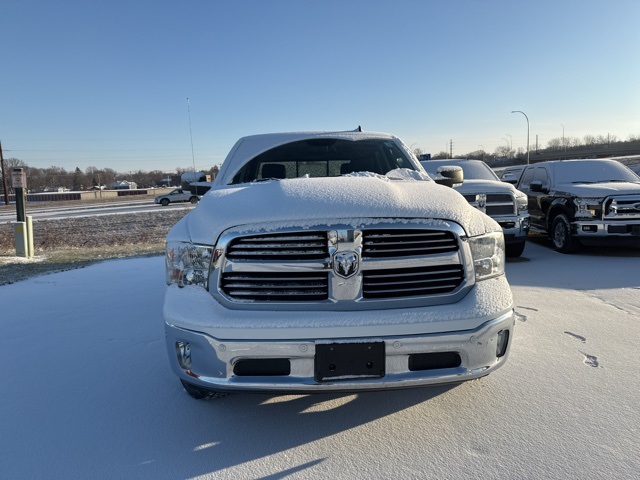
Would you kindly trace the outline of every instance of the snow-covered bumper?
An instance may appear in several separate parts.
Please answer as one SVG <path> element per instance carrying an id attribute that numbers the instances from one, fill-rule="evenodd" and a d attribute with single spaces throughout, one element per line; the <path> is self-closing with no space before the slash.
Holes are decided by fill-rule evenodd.
<path id="1" fill-rule="evenodd" d="M 434 306 L 415 309 L 397 309 L 384 312 L 335 312 L 344 315 L 352 315 L 355 321 L 346 320 L 344 328 L 320 325 L 311 312 L 233 312 L 233 315 L 254 316 L 255 329 L 238 329 L 239 335 L 233 335 L 233 328 L 211 328 L 203 322 L 189 325 L 188 319 L 205 313 L 206 306 L 217 305 L 207 316 L 211 318 L 224 310 L 217 302 L 199 301 L 197 292 L 191 299 L 192 308 L 182 313 L 168 305 L 172 296 L 185 292 L 169 286 L 165 303 L 165 325 L 167 350 L 172 369 L 183 381 L 216 391 L 292 392 L 350 391 L 413 387 L 465 381 L 487 375 L 507 361 L 514 328 L 514 315 L 510 304 L 489 316 L 465 307 L 477 303 L 479 297 L 486 297 L 488 290 L 506 284 L 504 277 L 484 282 L 486 289 L 475 287 L 455 309 L 461 314 L 456 317 L 452 305 Z M 297 318 L 301 328 L 290 327 L 261 329 L 260 318 L 268 323 L 273 315 L 281 316 L 284 326 Z M 370 325 L 357 324 L 368 315 L 372 320 Z M 379 322 L 384 315 L 388 321 Z M 468 318 L 468 314 L 475 314 L 475 318 Z M 414 322 L 421 316 L 423 322 Z"/>

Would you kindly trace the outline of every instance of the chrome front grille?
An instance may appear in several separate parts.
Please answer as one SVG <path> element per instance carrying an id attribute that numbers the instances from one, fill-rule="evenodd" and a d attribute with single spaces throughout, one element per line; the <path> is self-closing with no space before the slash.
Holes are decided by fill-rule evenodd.
<path id="1" fill-rule="evenodd" d="M 515 199 L 511 194 L 465 194 L 464 197 L 471 205 L 490 216 L 512 215 L 516 214 Z"/>
<path id="2" fill-rule="evenodd" d="M 269 304 L 272 309 L 354 310 L 358 309 L 395 308 L 456 302 L 474 282 L 474 273 L 462 228 L 452 223 L 432 222 L 423 227 L 421 221 L 409 220 L 405 222 L 361 225 L 356 228 L 345 225 L 329 226 L 311 231 L 287 229 L 282 231 L 260 235 L 224 234 L 216 246 L 217 255 L 210 281 L 210 290 L 215 297 L 229 308 L 248 309 L 259 309 L 260 305 Z"/>
<path id="3" fill-rule="evenodd" d="M 621 196 L 610 197 L 605 200 L 604 218 L 612 220 L 631 220 L 640 219 L 640 195 L 619 195 Z"/>

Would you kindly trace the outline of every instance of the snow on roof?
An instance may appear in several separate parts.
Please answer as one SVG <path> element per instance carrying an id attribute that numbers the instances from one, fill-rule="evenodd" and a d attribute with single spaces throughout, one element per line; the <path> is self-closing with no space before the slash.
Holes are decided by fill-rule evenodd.
<path id="1" fill-rule="evenodd" d="M 469 205 L 461 195 L 452 189 L 438 185 L 431 181 L 409 179 L 395 180 L 384 176 L 363 174 L 335 177 L 285 179 L 230 186 L 218 186 L 206 194 L 198 207 L 185 216 L 169 233 L 167 240 L 190 241 L 203 244 L 214 244 L 221 233 L 227 229 L 238 228 L 256 232 L 285 227 L 297 227 L 308 228 L 342 220 L 356 227 L 358 223 L 372 220 L 387 219 L 444 220 L 460 224 L 471 237 L 490 231 L 500 231 L 500 226 L 490 218 Z"/>

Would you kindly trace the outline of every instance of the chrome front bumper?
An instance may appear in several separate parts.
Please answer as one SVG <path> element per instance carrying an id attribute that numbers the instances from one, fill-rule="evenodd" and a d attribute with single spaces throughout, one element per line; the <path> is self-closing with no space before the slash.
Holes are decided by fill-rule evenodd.
<path id="1" fill-rule="evenodd" d="M 502 228 L 506 243 L 517 243 L 525 240 L 528 234 L 530 227 L 530 221 L 529 214 L 525 216 L 498 216 L 492 217 Z"/>
<path id="2" fill-rule="evenodd" d="M 633 237 L 637 238 L 640 245 L 640 220 L 621 220 L 616 221 L 608 220 L 602 220 L 576 221 L 572 223 L 572 231 L 573 235 L 583 238 L 589 237 L 602 239 L 610 237 Z"/>
<path id="3" fill-rule="evenodd" d="M 420 335 L 298 340 L 231 341 L 221 340 L 200 332 L 192 331 L 165 323 L 166 343 L 171 366 L 180 379 L 195 385 L 217 391 L 290 392 L 324 392 L 370 390 L 413 387 L 466 381 L 484 376 L 503 365 L 508 356 L 514 328 L 514 313 L 510 311 L 486 322 L 472 330 Z M 384 342 L 384 375 L 379 378 L 359 377 L 316 382 L 316 345 L 330 343 L 358 343 L 363 342 Z M 240 362 L 261 359 L 286 359 L 291 367 L 288 375 L 236 375 L 233 368 Z M 459 354 L 460 365 L 454 367 L 416 370 L 410 368 L 410 355 L 447 352 Z M 499 332 L 508 332 L 508 342 L 498 357 Z M 188 343 L 189 361 L 185 366 L 183 347 Z"/>

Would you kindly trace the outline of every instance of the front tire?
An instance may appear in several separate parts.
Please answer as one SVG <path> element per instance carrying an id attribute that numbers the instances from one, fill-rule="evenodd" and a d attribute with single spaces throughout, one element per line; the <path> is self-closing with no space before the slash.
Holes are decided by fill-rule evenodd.
<path id="1" fill-rule="evenodd" d="M 579 249 L 579 242 L 576 238 L 572 236 L 570 222 L 565 214 L 560 214 L 553 219 L 551 230 L 551 237 L 555 250 L 561 253 L 573 253 Z"/>
<path id="2" fill-rule="evenodd" d="M 163 198 L 165 199 L 162 199 L 160 203 L 161 203 L 161 205 L 166 207 L 167 206 L 168 206 L 170 202 L 167 198 Z"/>
<path id="3" fill-rule="evenodd" d="M 192 196 L 190 199 L 190 203 L 193 204 L 197 204 L 199 200 L 200 199 L 196 196 Z"/>
<path id="4" fill-rule="evenodd" d="M 521 256 L 525 248 L 526 241 L 524 239 L 523 241 L 516 243 L 507 244 L 505 247 L 505 253 L 506 257 L 511 258 L 517 257 Z"/>

